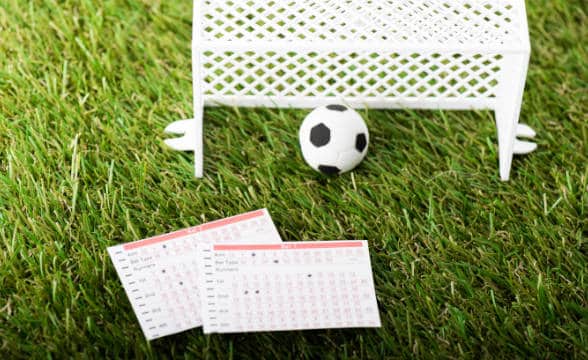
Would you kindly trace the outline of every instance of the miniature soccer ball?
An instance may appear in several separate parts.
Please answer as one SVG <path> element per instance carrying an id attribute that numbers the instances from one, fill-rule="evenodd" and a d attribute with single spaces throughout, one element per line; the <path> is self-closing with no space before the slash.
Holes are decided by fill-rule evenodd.
<path id="1" fill-rule="evenodd" d="M 328 175 L 340 174 L 352 170 L 366 157 L 369 141 L 369 135 L 367 127 L 361 116 L 354 110 L 342 105 L 327 105 L 314 110 L 304 119 L 299 132 L 299 141 L 304 159 L 313 169 Z"/>

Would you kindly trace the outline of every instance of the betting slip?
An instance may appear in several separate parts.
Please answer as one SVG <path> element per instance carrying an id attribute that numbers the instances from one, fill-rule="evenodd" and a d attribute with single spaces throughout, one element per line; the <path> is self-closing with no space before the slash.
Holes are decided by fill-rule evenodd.
<path id="1" fill-rule="evenodd" d="M 202 325 L 201 312 L 201 303 L 198 279 L 198 268 L 199 258 L 198 247 L 207 243 L 252 243 L 266 244 L 282 242 L 279 234 L 266 209 L 263 209 L 154 237 L 107 248 L 109 254 L 146 338 L 150 340 L 187 330 Z"/>
<path id="2" fill-rule="evenodd" d="M 381 327 L 373 280 L 367 241 L 332 241 L 306 242 L 285 242 L 278 244 L 207 244 L 199 247 L 200 257 L 200 281 L 204 333 L 224 333 L 339 328 Z"/>

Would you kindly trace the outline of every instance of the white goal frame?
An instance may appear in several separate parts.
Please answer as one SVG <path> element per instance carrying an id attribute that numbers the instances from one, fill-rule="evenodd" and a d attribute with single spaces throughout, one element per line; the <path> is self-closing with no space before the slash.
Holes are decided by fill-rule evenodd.
<path id="1" fill-rule="evenodd" d="M 165 142 L 175 150 L 195 151 L 195 176 L 203 177 L 203 115 L 205 106 L 218 106 L 312 108 L 331 103 L 343 103 L 356 108 L 399 109 L 437 109 L 460 110 L 489 109 L 495 112 L 498 137 L 500 178 L 505 181 L 509 179 L 513 155 L 529 153 L 536 149 L 536 143 L 520 140 L 516 137 L 534 138 L 535 132 L 528 125 L 518 124 L 530 55 L 530 41 L 524 0 L 194 0 L 192 58 L 194 118 L 174 122 L 166 128 L 166 132 L 184 135 Z"/>

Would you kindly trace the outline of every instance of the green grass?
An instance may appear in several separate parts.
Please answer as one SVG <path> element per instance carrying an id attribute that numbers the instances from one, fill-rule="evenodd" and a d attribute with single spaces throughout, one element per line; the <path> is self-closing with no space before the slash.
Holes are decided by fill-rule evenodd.
<path id="1" fill-rule="evenodd" d="M 324 179 L 305 166 L 297 148 L 297 128 L 305 113 L 293 110 L 209 109 L 206 113 L 206 178 L 194 179 L 191 155 L 169 151 L 162 142 L 162 131 L 169 122 L 191 116 L 190 30 L 191 1 L 127 0 L 0 0 L 0 353 L 2 358 L 55 357 L 172 357 L 307 358 L 332 357 L 374 358 L 385 357 L 495 357 L 588 358 L 587 242 L 588 234 L 588 29 L 587 6 L 583 0 L 538 0 L 528 1 L 533 53 L 521 120 L 538 130 L 539 151 L 515 160 L 511 182 L 499 182 L 495 130 L 491 112 L 365 111 L 372 138 L 369 157 L 353 174 Z M 267 206 L 285 240 L 320 239 L 369 239 L 383 328 L 379 330 L 342 330 L 203 336 L 199 329 L 147 343 L 105 250 L 108 246 Z"/>

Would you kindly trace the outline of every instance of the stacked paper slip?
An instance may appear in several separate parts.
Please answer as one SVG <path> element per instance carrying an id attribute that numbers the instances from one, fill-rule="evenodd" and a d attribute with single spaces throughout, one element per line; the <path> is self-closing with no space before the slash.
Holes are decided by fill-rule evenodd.
<path id="1" fill-rule="evenodd" d="M 380 327 L 380 322 L 372 276 L 367 241 L 283 242 L 267 211 L 263 209 L 167 234 L 112 247 L 108 251 L 145 336 L 150 340 L 202 326 L 204 333 L 217 333 L 363 327 Z"/>

